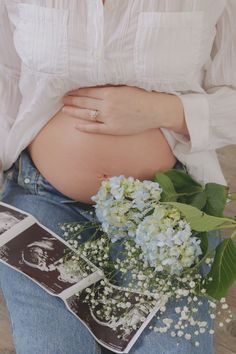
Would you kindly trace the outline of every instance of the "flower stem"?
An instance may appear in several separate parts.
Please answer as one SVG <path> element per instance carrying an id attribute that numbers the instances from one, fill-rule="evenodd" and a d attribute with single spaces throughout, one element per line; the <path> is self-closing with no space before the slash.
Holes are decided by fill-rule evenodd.
<path id="1" fill-rule="evenodd" d="M 236 228 L 236 222 L 230 225 L 220 226 L 215 229 L 216 230 L 222 230 L 227 229 Z"/>

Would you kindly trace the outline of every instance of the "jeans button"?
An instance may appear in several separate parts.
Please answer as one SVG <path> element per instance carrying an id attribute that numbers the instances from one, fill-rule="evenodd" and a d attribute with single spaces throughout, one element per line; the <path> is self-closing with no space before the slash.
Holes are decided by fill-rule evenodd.
<path id="1" fill-rule="evenodd" d="M 30 182 L 30 180 L 27 176 L 24 180 L 25 185 L 26 184 L 29 184 Z"/>

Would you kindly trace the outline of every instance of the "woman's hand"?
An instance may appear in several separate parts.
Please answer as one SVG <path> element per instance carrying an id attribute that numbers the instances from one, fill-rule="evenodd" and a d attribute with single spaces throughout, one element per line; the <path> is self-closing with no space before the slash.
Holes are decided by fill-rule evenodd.
<path id="1" fill-rule="evenodd" d="M 163 95 L 176 97 L 173 95 L 156 92 L 149 92 L 139 88 L 130 86 L 95 86 L 97 87 L 80 88 L 76 90 L 68 92 L 66 96 L 62 97 L 65 105 L 61 111 L 80 119 L 75 128 L 81 131 L 92 133 L 108 134 L 115 135 L 131 135 L 140 133 L 146 130 L 165 126 L 164 122 L 168 120 L 168 116 L 170 109 L 163 101 Z M 98 111 L 97 117 L 90 116 L 91 111 Z M 175 107 L 172 108 L 176 112 Z M 84 124 L 81 120 L 85 120 Z M 167 124 L 169 128 L 170 123 Z"/>
<path id="2" fill-rule="evenodd" d="M 77 90 L 69 92 L 67 96 L 65 96 L 63 100 L 66 105 L 62 110 L 63 111 L 78 118 L 92 122 L 90 124 L 82 123 L 81 121 L 76 124 L 77 129 L 87 132 L 117 135 L 129 135 L 136 134 L 155 127 L 154 119 L 150 113 L 148 114 L 150 102 L 148 92 L 135 87 L 123 86 L 115 86 L 110 87 L 99 87 L 81 88 Z M 95 119 L 88 114 L 92 111 L 90 110 L 98 110 L 98 115 Z"/>

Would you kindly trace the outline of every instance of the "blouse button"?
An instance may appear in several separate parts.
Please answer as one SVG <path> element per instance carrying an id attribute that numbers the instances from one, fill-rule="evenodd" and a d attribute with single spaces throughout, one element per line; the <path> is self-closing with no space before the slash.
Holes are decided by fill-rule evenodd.
<path id="1" fill-rule="evenodd" d="M 30 182 L 30 179 L 28 177 L 24 179 L 24 183 L 27 184 L 31 183 Z"/>

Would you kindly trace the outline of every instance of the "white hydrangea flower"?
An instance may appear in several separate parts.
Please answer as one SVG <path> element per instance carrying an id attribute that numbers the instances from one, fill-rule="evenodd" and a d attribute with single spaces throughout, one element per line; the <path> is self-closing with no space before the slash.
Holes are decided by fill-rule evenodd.
<path id="1" fill-rule="evenodd" d="M 148 262 L 150 266 L 163 270 L 171 274 L 178 274 L 185 268 L 190 267 L 198 258 L 202 253 L 200 245 L 200 241 L 196 237 L 192 236 L 190 225 L 183 219 L 181 217 L 180 213 L 175 208 L 160 204 L 156 206 L 153 214 L 145 218 L 139 225 L 136 232 L 136 243 L 141 246 L 144 258 L 144 260 Z"/>

